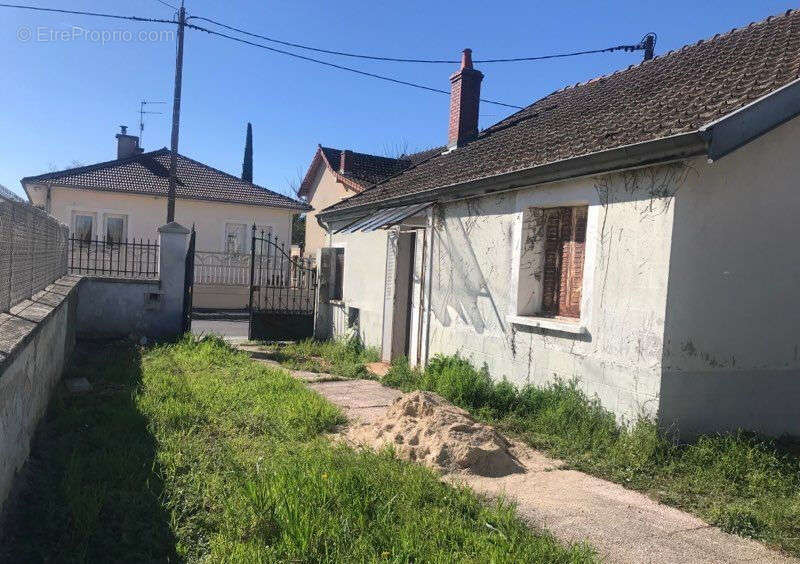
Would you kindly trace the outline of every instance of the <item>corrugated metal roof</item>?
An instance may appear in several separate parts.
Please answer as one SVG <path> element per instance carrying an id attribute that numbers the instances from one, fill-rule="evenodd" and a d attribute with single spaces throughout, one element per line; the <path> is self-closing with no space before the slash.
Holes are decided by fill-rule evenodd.
<path id="1" fill-rule="evenodd" d="M 348 225 L 335 231 L 335 233 L 371 232 L 383 227 L 388 227 L 396 224 L 421 211 L 431 205 L 431 202 L 383 209 L 379 210 Z"/>

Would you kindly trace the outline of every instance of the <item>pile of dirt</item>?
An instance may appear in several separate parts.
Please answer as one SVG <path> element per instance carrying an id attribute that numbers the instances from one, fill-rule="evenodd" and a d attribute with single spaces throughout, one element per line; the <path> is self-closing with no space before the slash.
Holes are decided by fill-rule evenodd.
<path id="1" fill-rule="evenodd" d="M 403 458 L 422 463 L 447 473 L 457 472 L 488 476 L 502 476 L 524 470 L 512 452 L 510 443 L 492 428 L 477 422 L 464 410 L 454 406 L 438 395 L 430 392 L 416 391 L 402 395 L 390 406 L 385 414 L 374 422 L 356 425 L 348 429 L 346 437 L 349 442 L 378 449 L 387 444 L 393 445 L 396 452 Z"/>

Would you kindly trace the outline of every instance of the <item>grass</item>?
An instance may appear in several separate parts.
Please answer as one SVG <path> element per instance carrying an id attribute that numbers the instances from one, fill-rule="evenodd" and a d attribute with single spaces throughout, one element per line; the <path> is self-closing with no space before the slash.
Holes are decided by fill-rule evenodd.
<path id="1" fill-rule="evenodd" d="M 0 551 L 1 561 L 274 562 L 593 562 L 593 551 L 582 545 L 564 547 L 546 533 L 529 529 L 504 501 L 486 502 L 467 489 L 445 485 L 429 469 L 396 459 L 391 452 L 358 452 L 331 443 L 323 434 L 343 421 L 340 411 L 284 372 L 255 363 L 217 339 L 189 340 L 144 350 L 125 345 L 95 346 L 80 355 L 69 376 L 87 376 L 95 389 L 82 397 L 58 393 L 39 429 L 27 475 L 27 489 L 20 504 L 12 509 Z"/>
<path id="2" fill-rule="evenodd" d="M 564 460 L 573 467 L 646 493 L 658 500 L 694 513 L 729 532 L 751 537 L 800 557 L 800 461 L 796 445 L 743 432 L 726 435 L 701 436 L 692 444 L 681 444 L 658 429 L 652 421 L 640 420 L 630 427 L 620 428 L 612 414 L 587 397 L 571 383 L 557 382 L 544 388 L 529 386 L 519 389 L 506 381 L 492 381 L 486 368 L 476 369 L 465 358 L 436 356 L 423 371 L 411 369 L 404 359 L 397 360 L 383 380 L 384 384 L 406 390 L 421 389 L 433 391 L 529 444 Z"/>
<path id="3" fill-rule="evenodd" d="M 281 344 L 261 344 L 262 349 L 269 353 L 270 357 L 290 369 L 321 373 L 329 373 L 342 378 L 351 379 L 372 377 L 366 369 L 366 364 L 380 360 L 380 351 L 376 348 L 363 346 L 358 336 L 349 338 L 325 341 L 306 340 L 295 343 Z"/>

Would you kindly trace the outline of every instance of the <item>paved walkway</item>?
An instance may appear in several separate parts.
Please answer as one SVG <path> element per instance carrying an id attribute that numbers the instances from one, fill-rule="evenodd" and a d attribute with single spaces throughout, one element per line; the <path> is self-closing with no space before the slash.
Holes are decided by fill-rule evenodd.
<path id="1" fill-rule="evenodd" d="M 565 541 L 586 541 L 611 563 L 699 563 L 800 562 L 770 550 L 754 541 L 726 533 L 685 512 L 658 503 L 642 494 L 577 471 L 560 469 L 561 463 L 526 447 L 520 447 L 521 459 L 526 471 L 497 478 L 474 476 L 444 476 L 449 481 L 466 483 L 476 491 L 489 496 L 506 495 L 517 502 L 520 515 Z M 295 376 L 307 382 L 310 387 L 343 409 L 348 417 L 368 422 L 380 417 L 401 392 L 371 380 L 325 381 L 330 375 L 295 372 Z M 259 360 L 276 366 L 275 361 Z"/>

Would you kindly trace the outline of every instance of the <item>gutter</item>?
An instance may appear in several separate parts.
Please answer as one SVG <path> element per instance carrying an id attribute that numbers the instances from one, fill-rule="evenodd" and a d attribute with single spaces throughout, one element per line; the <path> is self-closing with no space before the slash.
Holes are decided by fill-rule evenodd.
<path id="1" fill-rule="evenodd" d="M 545 164 L 532 168 L 442 187 L 409 195 L 402 195 L 339 210 L 323 211 L 317 214 L 317 222 L 343 221 L 357 218 L 379 207 L 387 207 L 432 201 L 445 202 L 502 191 L 522 189 L 539 184 L 627 168 L 644 166 L 696 156 L 707 153 L 709 143 L 700 132 L 690 132 L 638 144 L 622 146 L 617 148 Z"/>

